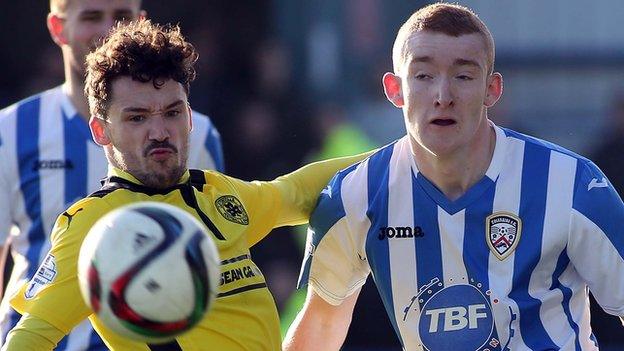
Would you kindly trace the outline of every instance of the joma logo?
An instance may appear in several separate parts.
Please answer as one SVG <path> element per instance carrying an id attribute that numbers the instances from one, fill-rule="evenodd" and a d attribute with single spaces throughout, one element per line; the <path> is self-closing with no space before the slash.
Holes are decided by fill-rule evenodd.
<path id="1" fill-rule="evenodd" d="M 382 240 L 387 237 L 388 239 L 395 238 L 411 238 L 415 237 L 419 238 L 424 236 L 424 232 L 421 227 L 417 226 L 415 227 L 383 227 L 379 228 L 379 232 L 378 239 Z"/>
<path id="2" fill-rule="evenodd" d="M 73 169 L 74 167 L 72 161 L 68 159 L 69 160 L 40 160 L 36 162 L 33 166 L 33 170 L 48 169 Z"/>

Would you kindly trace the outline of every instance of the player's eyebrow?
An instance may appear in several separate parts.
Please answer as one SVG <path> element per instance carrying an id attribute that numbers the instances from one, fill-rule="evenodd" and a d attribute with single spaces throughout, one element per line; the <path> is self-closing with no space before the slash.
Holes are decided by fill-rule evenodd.
<path id="1" fill-rule="evenodd" d="M 129 112 L 150 112 L 151 110 L 147 108 L 141 107 L 126 107 L 121 110 L 122 113 Z M 163 110 L 167 110 L 180 105 L 185 104 L 185 101 L 184 101 L 180 99 L 172 103 L 166 106 L 165 106 Z"/>
<path id="2" fill-rule="evenodd" d="M 98 16 L 102 15 L 103 11 L 99 10 L 83 10 L 85 11 L 80 12 L 80 16 Z"/>
<path id="3" fill-rule="evenodd" d="M 477 61 L 469 59 L 458 58 L 454 60 L 453 65 L 456 66 L 473 66 L 477 68 L 481 68 L 481 66 Z M 410 65 L 414 63 L 430 63 L 434 60 L 429 56 L 420 56 L 416 57 L 413 57 L 410 61 Z"/>
<path id="4" fill-rule="evenodd" d="M 186 104 L 186 102 L 180 99 L 168 105 L 163 109 L 167 110 L 170 109 L 174 107 L 178 107 L 180 105 Z"/>
<path id="5" fill-rule="evenodd" d="M 416 57 L 412 57 L 410 61 L 410 65 L 414 63 L 418 63 L 419 62 L 424 63 L 428 63 L 432 62 L 432 58 L 429 56 L 420 56 Z"/>
<path id="6" fill-rule="evenodd" d="M 481 66 L 478 62 L 474 60 L 458 58 L 454 61 L 453 65 L 458 66 L 473 66 L 477 68 L 481 68 Z"/>

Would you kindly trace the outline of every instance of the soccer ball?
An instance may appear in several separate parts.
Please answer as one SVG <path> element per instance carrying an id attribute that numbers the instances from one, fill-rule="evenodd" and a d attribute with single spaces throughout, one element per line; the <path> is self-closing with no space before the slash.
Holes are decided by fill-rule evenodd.
<path id="1" fill-rule="evenodd" d="M 201 320 L 210 308 L 217 291 L 220 274 L 220 263 L 217 249 L 207 228 L 184 210 L 164 203 L 140 202 L 116 209 L 99 219 L 91 229 L 82 244 L 78 265 L 78 276 L 82 295 L 85 301 L 108 328 L 125 337 L 148 343 L 160 343 L 170 341 L 178 335 L 190 329 Z"/>

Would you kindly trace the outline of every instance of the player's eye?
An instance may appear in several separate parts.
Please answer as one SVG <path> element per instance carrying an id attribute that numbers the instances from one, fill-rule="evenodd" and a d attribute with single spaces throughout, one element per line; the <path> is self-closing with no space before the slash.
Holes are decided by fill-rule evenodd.
<path id="1" fill-rule="evenodd" d="M 102 16 L 94 13 L 95 14 L 86 14 L 80 17 L 82 21 L 87 22 L 97 22 L 101 20 L 102 18 Z"/>
<path id="2" fill-rule="evenodd" d="M 168 117 L 173 118 L 171 117 L 176 117 L 180 115 L 180 111 L 176 109 L 172 110 L 170 110 L 165 113 L 165 116 Z"/>
<path id="3" fill-rule="evenodd" d="M 127 118 L 128 121 L 138 123 L 143 121 L 144 119 L 145 121 L 145 116 L 141 115 L 132 115 Z"/>
<path id="4" fill-rule="evenodd" d="M 473 78 L 471 76 L 463 74 L 464 75 L 459 75 L 458 74 L 457 79 L 467 81 L 473 80 Z"/>
<path id="5" fill-rule="evenodd" d="M 424 73 L 419 73 L 415 75 L 415 78 L 418 80 L 425 80 L 433 78 L 429 75 Z"/>

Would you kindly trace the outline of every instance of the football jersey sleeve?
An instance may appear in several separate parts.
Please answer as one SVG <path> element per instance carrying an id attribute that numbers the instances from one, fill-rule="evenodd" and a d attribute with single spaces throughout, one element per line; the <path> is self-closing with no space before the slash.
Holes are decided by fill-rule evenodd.
<path id="1" fill-rule="evenodd" d="M 596 166 L 589 162 L 580 161 L 577 169 L 573 207 L 571 213 L 567 252 L 574 267 L 589 287 L 596 299 L 606 312 L 624 317 L 624 233 L 621 226 L 624 221 L 624 205 L 621 199 L 606 177 Z"/>
<path id="2" fill-rule="evenodd" d="M 56 341 L 64 338 L 64 333 L 45 321 L 32 315 L 25 315 L 20 320 L 16 326 L 11 331 L 8 336 L 6 343 L 2 350 L 12 351 L 29 350 L 53 350 L 57 343 Z"/>
<path id="3" fill-rule="evenodd" d="M 248 242 L 251 247 L 267 235 L 273 228 L 282 226 L 303 224 L 307 222 L 321 191 L 333 174 L 342 169 L 362 160 L 371 154 L 370 152 L 354 156 L 338 158 L 313 163 L 303 167 L 289 174 L 280 177 L 270 182 L 245 182 L 231 178 L 234 186 L 248 209 L 250 224 Z"/>
<path id="4" fill-rule="evenodd" d="M 84 238 L 93 224 L 98 219 L 110 209 L 104 200 L 96 198 L 87 198 L 76 203 L 58 217 L 51 235 L 52 246 L 46 257 L 37 271 L 30 281 L 22 286 L 11 298 L 11 305 L 22 314 L 30 314 L 47 322 L 66 333 L 92 313 L 90 309 L 84 302 L 80 292 L 77 274 L 77 265 L 80 248 Z"/>
<path id="5" fill-rule="evenodd" d="M 350 171 L 348 169 L 337 174 L 323 191 L 316 207 L 311 217 L 306 244 L 306 250 L 298 284 L 298 288 L 309 284 L 314 291 L 326 301 L 333 305 L 339 305 L 345 299 L 358 290 L 365 282 L 370 270 L 365 258 L 364 247 L 364 235 L 356 224 L 350 222 L 356 219 L 347 214 L 343 200 L 343 195 L 351 197 L 350 201 L 367 201 L 359 198 L 361 193 L 354 189 L 347 193 L 343 190 L 342 178 Z"/>

